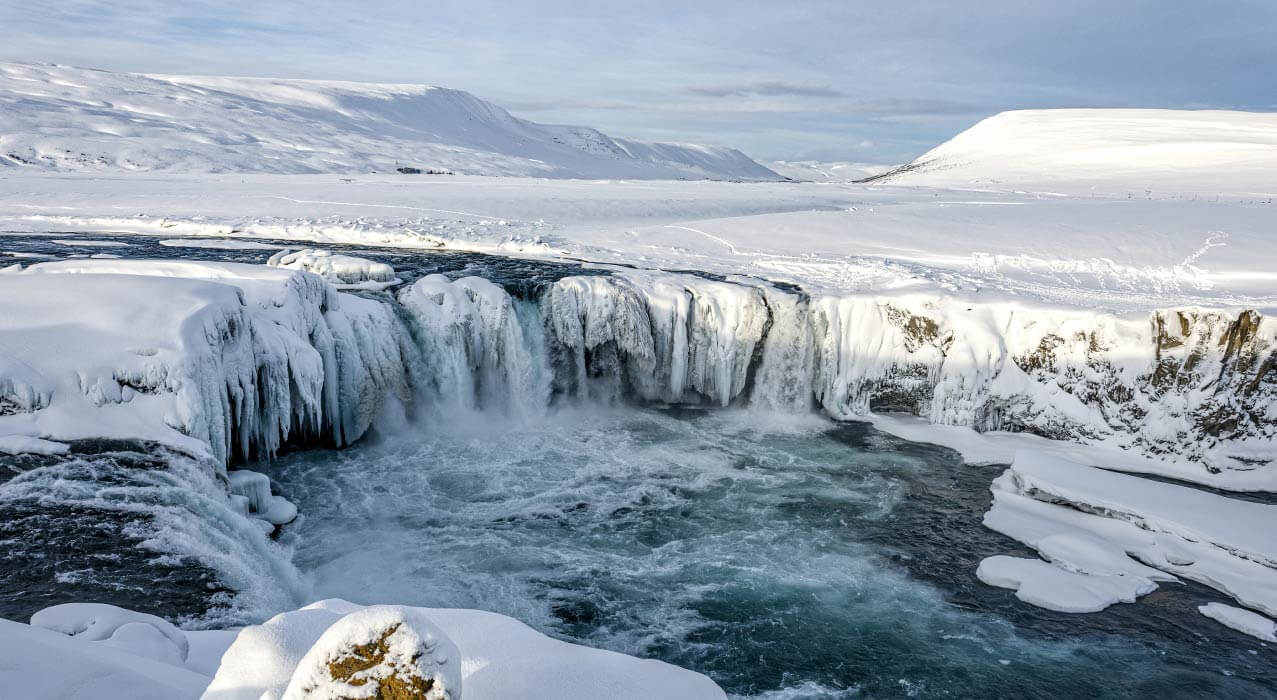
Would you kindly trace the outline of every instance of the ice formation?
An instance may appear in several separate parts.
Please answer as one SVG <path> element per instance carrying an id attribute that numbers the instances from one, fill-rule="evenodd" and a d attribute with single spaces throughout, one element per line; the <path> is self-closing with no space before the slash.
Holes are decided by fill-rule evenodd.
<path id="1" fill-rule="evenodd" d="M 390 265 L 354 256 L 335 254 L 328 250 L 307 248 L 298 251 L 282 250 L 268 258 L 267 264 L 274 267 L 308 271 L 317 274 L 340 289 L 357 289 L 380 290 L 401 282 Z"/>
<path id="2" fill-rule="evenodd" d="M 1264 641 L 1277 643 L 1277 622 L 1269 618 L 1250 611 L 1219 603 L 1209 603 L 1198 608 L 1202 614 L 1215 620 L 1226 626 Z"/>
<path id="3" fill-rule="evenodd" d="M 38 264 L 0 277 L 4 297 L 25 300 L 0 323 L 0 363 L 0 432 L 47 438 L 113 437 L 156 440 L 198 453 L 207 449 L 218 462 L 270 456 L 289 440 L 346 445 L 365 433 L 386 394 L 409 395 L 402 349 L 412 344 L 394 309 L 384 303 L 339 293 L 316 275 L 260 266 L 179 261 L 81 261 Z"/>
<path id="4" fill-rule="evenodd" d="M 1189 579 L 1217 589 L 1246 606 L 1269 615 L 1277 615 L 1277 548 L 1270 534 L 1277 525 L 1277 506 L 1239 500 L 1187 486 L 1107 471 L 1030 451 L 1021 451 L 1012 466 L 993 483 L 994 503 L 983 524 L 1035 549 L 1046 561 L 1002 556 L 987 558 L 979 567 L 979 577 L 987 584 L 1014 589 L 1023 601 L 1068 613 L 1096 611 L 1118 602 L 1128 602 L 1155 589 L 1156 582 Z"/>

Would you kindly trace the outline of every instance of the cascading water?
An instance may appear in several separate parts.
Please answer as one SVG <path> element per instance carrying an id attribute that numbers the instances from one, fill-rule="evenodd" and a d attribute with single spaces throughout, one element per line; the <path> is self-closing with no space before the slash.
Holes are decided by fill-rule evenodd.
<path id="1" fill-rule="evenodd" d="M 376 438 L 343 451 L 303 451 L 262 467 L 303 511 L 274 544 L 226 503 L 216 467 L 144 447 L 34 466 L 0 487 L 0 507 L 41 537 L 63 596 L 108 598 L 137 607 L 143 579 L 160 574 L 177 591 L 203 590 L 203 597 L 159 596 L 166 615 L 214 614 L 203 625 L 259 619 L 313 596 L 340 595 L 359 601 L 478 607 L 507 612 L 551 634 L 703 669 L 738 696 L 784 698 L 920 695 L 1036 696 L 1071 683 L 1097 697 L 1193 691 L 1263 697 L 1275 680 L 1267 663 L 1190 612 L 1167 624 L 1118 607 L 1080 622 L 1018 607 L 1005 592 L 979 587 L 971 576 L 979 559 L 1009 546 L 979 525 L 993 472 L 963 467 L 953 455 L 810 415 L 813 406 L 842 419 L 872 408 L 911 411 L 937 422 L 1025 429 L 1068 439 L 1108 432 L 1135 435 L 1118 403 L 1149 414 L 1183 396 L 1199 403 L 1216 400 L 1184 384 L 1185 366 L 1211 374 L 1223 386 L 1249 380 L 1255 366 L 1236 359 L 1265 352 L 1260 322 L 1194 317 L 1170 330 L 1079 314 L 1063 318 L 970 308 L 932 299 L 814 297 L 762 283 L 628 270 L 605 274 L 560 266 L 496 283 L 472 275 L 493 270 L 466 260 L 450 268 L 420 255 L 420 280 L 394 294 L 341 295 L 340 303 L 306 318 L 304 335 L 318 353 L 304 386 L 244 364 L 243 382 L 273 381 L 268 414 L 271 430 L 247 436 L 242 411 L 231 412 L 225 442 L 257 456 L 326 425 L 336 446 L 353 441 L 372 424 Z M 115 564 L 89 565 L 92 517 L 122 553 Z M 1188 609 L 1211 594 L 1189 587 L 1155 594 L 1164 604 Z M 1272 388 L 1258 377 L 1238 401 L 1258 402 Z M 257 355 L 274 351 L 269 322 L 254 340 Z M 16 579 L 4 581 L 10 598 L 31 597 Z M 1181 641 L 1184 620 L 1207 645 Z M 389 410 L 411 395 L 412 419 Z M 1108 678 L 1095 674 L 1105 664 L 1121 669 Z"/>

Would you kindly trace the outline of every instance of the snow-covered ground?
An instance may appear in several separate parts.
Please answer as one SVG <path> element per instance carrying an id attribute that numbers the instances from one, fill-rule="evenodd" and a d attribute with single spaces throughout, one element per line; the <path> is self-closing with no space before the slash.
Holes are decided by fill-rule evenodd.
<path id="1" fill-rule="evenodd" d="M 37 612 L 29 625 L 0 619 L 0 683 L 8 697 L 26 700 L 61 700 L 99 698 L 139 700 L 253 700 L 264 698 L 365 697 L 369 689 L 381 689 L 383 697 L 421 697 L 432 700 L 519 700 L 535 698 L 611 698 L 627 700 L 656 696 L 678 700 L 708 700 L 727 697 L 709 678 L 671 665 L 555 641 L 508 617 L 482 611 L 384 606 L 365 607 L 328 599 L 238 631 L 183 631 L 154 616 L 101 604 L 65 604 Z M 418 695 L 393 695 L 396 680 L 417 691 Z M 353 669 L 337 675 L 343 660 Z"/>
<path id="2" fill-rule="evenodd" d="M 998 461 L 1027 446 L 998 482 L 986 524 L 1038 550 L 1045 560 L 992 557 L 981 566 L 981 578 L 1046 607 L 1081 612 L 1136 598 L 1177 577 L 1208 584 L 1267 616 L 1276 613 L 1272 507 L 1098 468 L 1152 474 L 1229 490 L 1277 491 L 1277 262 L 1271 120 L 1266 115 L 1068 112 L 997 116 L 929 154 L 950 169 L 917 167 L 878 184 L 543 180 L 530 178 L 106 173 L 53 175 L 33 168 L 0 168 L 0 229 L 89 242 L 106 232 L 128 232 L 242 247 L 254 238 L 466 251 L 581 262 L 612 274 L 561 278 L 537 302 L 542 323 L 526 324 L 527 307 L 487 280 L 426 277 L 399 291 L 394 301 L 339 293 L 330 283 L 384 282 L 389 273 L 364 260 L 314 253 L 277 256 L 282 267 L 101 260 L 40 264 L 0 274 L 0 450 L 57 453 L 64 442 L 93 435 L 157 440 L 223 464 L 236 455 L 268 455 L 290 438 L 326 436 L 338 446 L 360 437 L 389 400 L 426 385 L 442 399 L 543 409 L 552 391 L 585 400 L 616 399 L 622 385 L 642 399 L 800 411 L 818 407 L 838 418 L 864 417 L 907 438 L 953 445 L 975 460 Z M 276 505 L 260 480 L 244 474 L 236 507 L 269 521 Z M 271 99 L 312 100 L 354 88 L 272 83 Z M 1213 608 L 1209 615 L 1259 634 L 1271 633 L 1261 620 Z M 168 79 L 180 89 L 217 92 L 227 85 Z M 428 354 L 427 372 L 413 376 L 409 352 Z M 418 346 L 402 325 L 411 323 L 427 340 Z M 946 187 L 908 184 L 944 175 Z M 872 411 L 903 411 L 919 418 L 873 415 Z"/>
<path id="3" fill-rule="evenodd" d="M 610 137 L 589 127 L 545 125 L 516 118 L 500 107 L 462 91 L 429 86 L 118 73 L 53 65 L 0 62 L 0 169 L 309 173 L 321 172 L 351 174 L 407 170 L 406 175 L 425 177 L 452 173 L 562 177 L 604 177 L 773 180 L 780 176 L 733 149 L 690 144 L 646 143 Z"/>

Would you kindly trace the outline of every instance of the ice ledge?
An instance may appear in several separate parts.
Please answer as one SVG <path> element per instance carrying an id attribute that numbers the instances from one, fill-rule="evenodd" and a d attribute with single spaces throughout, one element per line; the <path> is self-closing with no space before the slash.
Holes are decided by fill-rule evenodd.
<path id="1" fill-rule="evenodd" d="M 1277 530 L 1277 506 L 1245 501 L 1181 485 L 1164 483 L 1095 468 L 1026 450 L 1018 453 L 1012 466 L 993 483 L 994 504 L 983 520 L 986 526 L 1036 549 L 1045 561 L 996 556 L 983 561 L 977 574 L 987 584 L 1013 589 L 1024 602 L 1067 612 L 1094 612 L 1117 602 L 1128 602 L 1155 589 L 1155 581 L 1193 580 L 1219 590 L 1245 606 L 1272 616 L 1277 614 L 1277 544 L 1270 535 Z"/>

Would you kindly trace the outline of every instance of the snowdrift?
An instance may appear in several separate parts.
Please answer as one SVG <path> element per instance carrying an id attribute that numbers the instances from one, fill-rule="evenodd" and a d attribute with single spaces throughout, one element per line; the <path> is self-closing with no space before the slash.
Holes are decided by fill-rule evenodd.
<path id="1" fill-rule="evenodd" d="M 68 604 L 38 612 L 28 625 L 0 619 L 0 687 L 25 700 L 80 698 L 104 700 L 257 700 L 261 698 L 374 697 L 424 697 L 433 700 L 520 700 L 536 698 L 609 698 L 620 700 L 659 697 L 674 700 L 725 700 L 726 696 L 708 677 L 667 664 L 571 644 L 548 638 L 514 619 L 484 611 L 393 606 L 360 606 L 341 600 L 324 600 L 238 631 L 181 631 L 159 618 L 108 605 Z M 354 670 L 343 679 L 329 675 Z"/>
<path id="2" fill-rule="evenodd" d="M 1142 199 L 1168 188 L 1195 192 L 1244 191 L 1273 195 L 1277 186 L 1271 174 L 1277 169 L 1277 114 L 1214 110 L 1098 109 L 1055 109 L 1004 112 L 982 121 L 901 168 L 881 176 L 881 180 L 900 184 L 951 186 L 986 185 L 1035 185 L 1089 181 L 1119 183 L 1129 188 L 1131 195 Z"/>
<path id="3" fill-rule="evenodd" d="M 645 143 L 613 138 L 591 128 L 542 125 L 514 117 L 504 109 L 459 90 L 426 86 L 243 78 L 143 75 L 38 64 L 0 62 L 0 166 L 49 170 L 94 171 L 112 170 L 235 173 L 353 173 L 382 172 L 518 175 L 565 178 L 635 178 L 780 180 L 780 176 L 734 149 L 685 144 Z"/>

